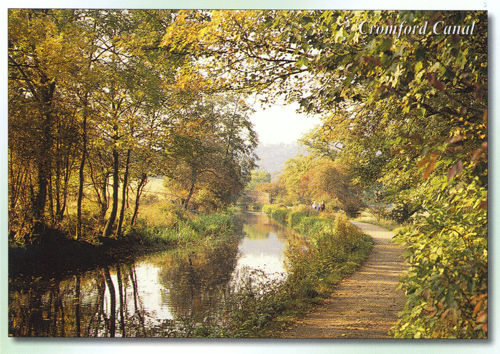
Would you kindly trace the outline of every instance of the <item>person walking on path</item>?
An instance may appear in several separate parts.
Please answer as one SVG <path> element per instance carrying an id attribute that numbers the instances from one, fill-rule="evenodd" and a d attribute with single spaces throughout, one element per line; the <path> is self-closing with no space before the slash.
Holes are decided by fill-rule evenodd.
<path id="1" fill-rule="evenodd" d="M 402 311 L 405 303 L 404 291 L 396 289 L 405 266 L 401 255 L 403 249 L 389 242 L 395 234 L 378 226 L 357 222 L 351 222 L 371 237 L 374 242 L 372 251 L 358 271 L 338 284 L 332 294 L 323 304 L 315 308 L 303 318 L 282 333 L 279 337 L 286 338 L 391 338 L 387 331 L 396 324 L 398 317 L 398 312 Z"/>

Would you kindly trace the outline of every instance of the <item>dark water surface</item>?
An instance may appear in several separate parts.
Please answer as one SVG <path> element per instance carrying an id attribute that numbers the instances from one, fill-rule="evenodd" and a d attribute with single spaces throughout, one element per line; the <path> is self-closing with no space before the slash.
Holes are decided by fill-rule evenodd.
<path id="1" fill-rule="evenodd" d="M 292 230 L 280 226 L 260 213 L 246 213 L 241 216 L 243 222 L 241 234 L 237 235 L 230 241 L 202 247 L 194 250 L 176 250 L 146 256 L 136 260 L 99 268 L 62 279 L 38 280 L 18 280 L 11 282 L 9 290 L 9 336 L 108 337 L 112 336 L 141 337 L 168 336 L 176 328 L 185 327 L 186 322 L 198 323 L 210 316 L 223 310 L 228 294 L 249 285 L 254 274 L 265 275 L 269 278 L 286 276 L 284 251 Z"/>

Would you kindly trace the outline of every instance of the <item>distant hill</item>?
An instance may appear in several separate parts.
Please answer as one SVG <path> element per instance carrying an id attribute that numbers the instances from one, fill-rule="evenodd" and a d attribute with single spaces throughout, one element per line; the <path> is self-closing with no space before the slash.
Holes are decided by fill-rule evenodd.
<path id="1" fill-rule="evenodd" d="M 277 144 L 260 144 L 255 151 L 260 160 L 256 162 L 260 169 L 271 173 L 271 176 L 274 177 L 278 174 L 284 165 L 287 160 L 296 156 L 300 152 L 304 152 L 304 148 L 300 147 L 295 143 L 281 143 Z"/>

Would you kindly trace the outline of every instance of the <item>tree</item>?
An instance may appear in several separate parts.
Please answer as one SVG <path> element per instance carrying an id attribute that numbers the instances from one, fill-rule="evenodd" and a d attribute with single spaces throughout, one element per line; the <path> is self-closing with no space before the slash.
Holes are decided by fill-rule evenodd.
<path id="1" fill-rule="evenodd" d="M 185 107 L 183 111 L 179 112 L 178 119 L 168 130 L 169 141 L 165 149 L 168 155 L 169 164 L 165 171 L 168 187 L 178 194 L 181 200 L 181 206 L 185 211 L 194 194 L 212 195 L 212 198 L 226 205 L 236 196 L 244 186 L 254 164 L 253 150 L 257 144 L 256 136 L 248 119 L 248 107 L 241 101 L 218 96 L 208 97 L 200 96 L 199 101 L 195 101 L 190 107 Z M 213 207 L 219 207 L 218 202 L 214 202 Z"/>
<path id="2" fill-rule="evenodd" d="M 265 171 L 259 170 L 253 170 L 252 172 L 251 170 L 250 180 L 246 187 L 246 189 L 252 190 L 256 190 L 259 184 L 264 183 L 270 183 L 271 181 L 271 174 Z"/>
<path id="3" fill-rule="evenodd" d="M 158 121 L 167 119 L 168 83 L 173 77 L 182 58 L 174 56 L 166 61 L 159 53 L 158 44 L 170 18 L 167 11 L 81 10 L 11 10 L 9 14 L 9 113 L 10 222 L 9 226 L 11 238 L 16 235 L 21 239 L 28 234 L 42 235 L 47 227 L 60 227 L 80 238 L 83 234 L 83 210 L 93 198 L 86 187 L 87 180 L 92 181 L 100 210 L 98 220 L 105 221 L 108 204 L 108 178 L 113 175 L 113 197 L 104 235 L 110 235 L 115 226 L 120 235 L 124 217 L 126 194 L 130 177 L 139 175 L 143 185 L 145 180 L 142 176 L 159 169 L 135 163 L 135 150 L 142 148 L 149 151 L 149 161 L 154 161 L 151 155 L 154 150 L 158 156 L 158 144 L 153 147 L 152 140 L 161 141 L 165 129 L 157 129 L 154 138 L 151 133 L 160 126 Z M 72 224 L 72 217 L 62 226 L 64 216 L 73 212 L 67 210 L 69 197 L 76 194 L 76 228 Z M 123 184 L 120 209 L 118 191 Z M 143 170 L 137 173 L 133 168 L 140 165 Z M 155 123 L 151 123 L 149 114 L 153 114 Z"/>
<path id="4" fill-rule="evenodd" d="M 46 10 L 9 10 L 9 148 L 11 175 L 21 177 L 20 172 L 24 177 L 11 180 L 10 189 L 12 195 L 10 212 L 13 222 L 10 226 L 12 232 L 26 232 L 25 225 L 31 229 L 30 233 L 39 235 L 51 221 L 46 214 L 47 201 L 52 199 L 52 186 L 55 190 L 57 205 L 53 220 L 61 220 L 66 205 L 60 201 L 61 195 L 65 198 L 77 144 L 71 143 L 75 141 L 75 135 L 77 111 L 72 101 L 74 91 L 71 84 L 77 77 L 78 68 L 82 65 L 83 59 L 80 52 L 86 50 L 87 44 L 85 40 L 86 32 L 79 32 L 80 28 L 76 24 L 75 12 L 71 10 L 58 11 Z M 25 188 L 27 199 L 21 200 L 18 193 Z M 64 184 L 64 191 L 61 190 L 61 178 Z M 26 168 L 20 168 L 20 163 L 25 164 Z M 55 172 L 55 186 L 51 185 L 54 177 Z M 17 185 L 21 181 L 25 186 Z M 21 146 L 28 145 L 28 150 Z"/>
<path id="5" fill-rule="evenodd" d="M 282 197 L 281 201 L 289 205 L 298 204 L 310 204 L 313 198 L 307 182 L 308 182 L 308 174 L 311 169 L 313 169 L 315 164 L 314 157 L 307 155 L 305 156 L 300 154 L 295 157 L 287 160 L 279 178 L 280 183 L 283 185 L 286 192 Z"/>
<path id="6" fill-rule="evenodd" d="M 271 204 L 275 202 L 279 196 L 282 196 L 286 194 L 286 189 L 282 183 L 280 183 L 280 179 L 276 181 L 260 183 L 256 188 L 256 191 L 267 193 L 268 193 L 270 198 Z"/>
<path id="7" fill-rule="evenodd" d="M 310 173 L 311 174 L 309 187 L 317 200 L 321 199 L 325 194 L 328 200 L 333 200 L 337 202 L 340 209 L 344 210 L 348 216 L 353 217 L 357 216 L 364 206 L 365 206 L 360 196 L 360 188 L 354 185 L 352 176 L 347 166 L 326 160 L 318 160 L 317 165 Z"/>
<path id="8" fill-rule="evenodd" d="M 346 11 L 215 11 L 208 14 L 204 12 L 187 11 L 180 13 L 165 35 L 163 45 L 172 52 L 183 50 L 198 54 L 204 58 L 203 62 L 198 60 L 194 64 L 213 74 L 209 80 L 218 80 L 217 84 L 243 91 L 250 90 L 259 91 L 266 101 L 282 95 L 289 101 L 298 101 L 304 111 L 328 113 L 342 122 L 341 127 L 325 121 L 324 128 L 330 127 L 335 135 L 326 137 L 329 141 L 342 144 L 344 151 L 348 145 L 341 141 L 353 142 L 355 135 L 364 137 L 360 144 L 350 144 L 349 149 L 358 146 L 360 150 L 376 133 L 403 138 L 388 149 L 394 151 L 410 142 L 417 142 L 419 150 L 427 146 L 424 158 L 429 173 L 437 160 L 446 161 L 451 151 L 442 154 L 438 151 L 446 141 L 465 134 L 469 135 L 467 146 L 461 153 L 454 151 L 453 157 L 443 168 L 451 168 L 466 156 L 470 160 L 476 150 L 481 148 L 485 135 L 484 117 L 486 106 L 486 36 L 435 35 L 429 30 L 416 41 L 414 35 L 397 36 L 390 34 L 376 36 L 360 33 L 360 24 L 367 23 L 374 26 L 392 26 L 399 24 L 422 27 L 427 20 L 429 27 L 460 23 L 471 26 L 474 21 L 478 33 L 485 33 L 487 23 L 484 12 Z M 419 139 L 403 139 L 404 136 L 417 138 L 416 134 L 424 131 L 430 134 Z M 343 140 L 334 139 L 348 130 Z M 380 146 L 372 154 L 379 153 L 381 140 L 374 139 Z M 349 133 L 354 126 L 354 134 Z"/>

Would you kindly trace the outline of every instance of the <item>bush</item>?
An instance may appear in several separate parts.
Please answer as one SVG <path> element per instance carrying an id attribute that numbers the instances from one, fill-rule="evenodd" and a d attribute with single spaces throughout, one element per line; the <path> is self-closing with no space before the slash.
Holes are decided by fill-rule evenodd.
<path id="1" fill-rule="evenodd" d="M 285 208 L 281 208 L 274 210 L 272 213 L 272 218 L 281 223 L 286 225 L 287 223 L 288 225 L 290 214 L 291 212 Z"/>
<path id="2" fill-rule="evenodd" d="M 301 240 L 291 244 L 287 255 L 290 261 L 289 278 L 286 285 L 291 289 L 296 289 L 295 296 L 300 297 L 308 297 L 315 293 L 315 296 L 324 297 L 329 295 L 333 286 L 347 275 L 355 271 L 368 254 L 372 246 L 372 239 L 350 224 L 345 217 L 333 220 L 312 216 L 304 218 L 295 229 L 306 236 L 305 242 Z"/>
<path id="3" fill-rule="evenodd" d="M 273 205 L 269 204 L 262 206 L 262 213 L 263 211 L 266 215 L 271 216 L 273 211 L 277 208 Z"/>
<path id="4" fill-rule="evenodd" d="M 407 295 L 407 301 L 399 321 L 392 331 L 397 338 L 487 338 L 487 321 L 488 275 L 487 252 L 487 215 L 486 206 L 481 204 L 486 200 L 486 190 L 475 183 L 457 189 L 453 188 L 450 195 L 439 197 L 428 211 L 428 215 L 415 217 L 415 226 L 409 227 L 405 233 L 401 233 L 396 237 L 399 243 L 406 245 L 407 249 L 404 255 L 408 263 L 412 265 L 405 273 L 400 285 Z"/>
<path id="5" fill-rule="evenodd" d="M 307 216 L 306 213 L 302 212 L 291 212 L 290 215 L 290 226 L 293 227 L 297 225 Z"/>

